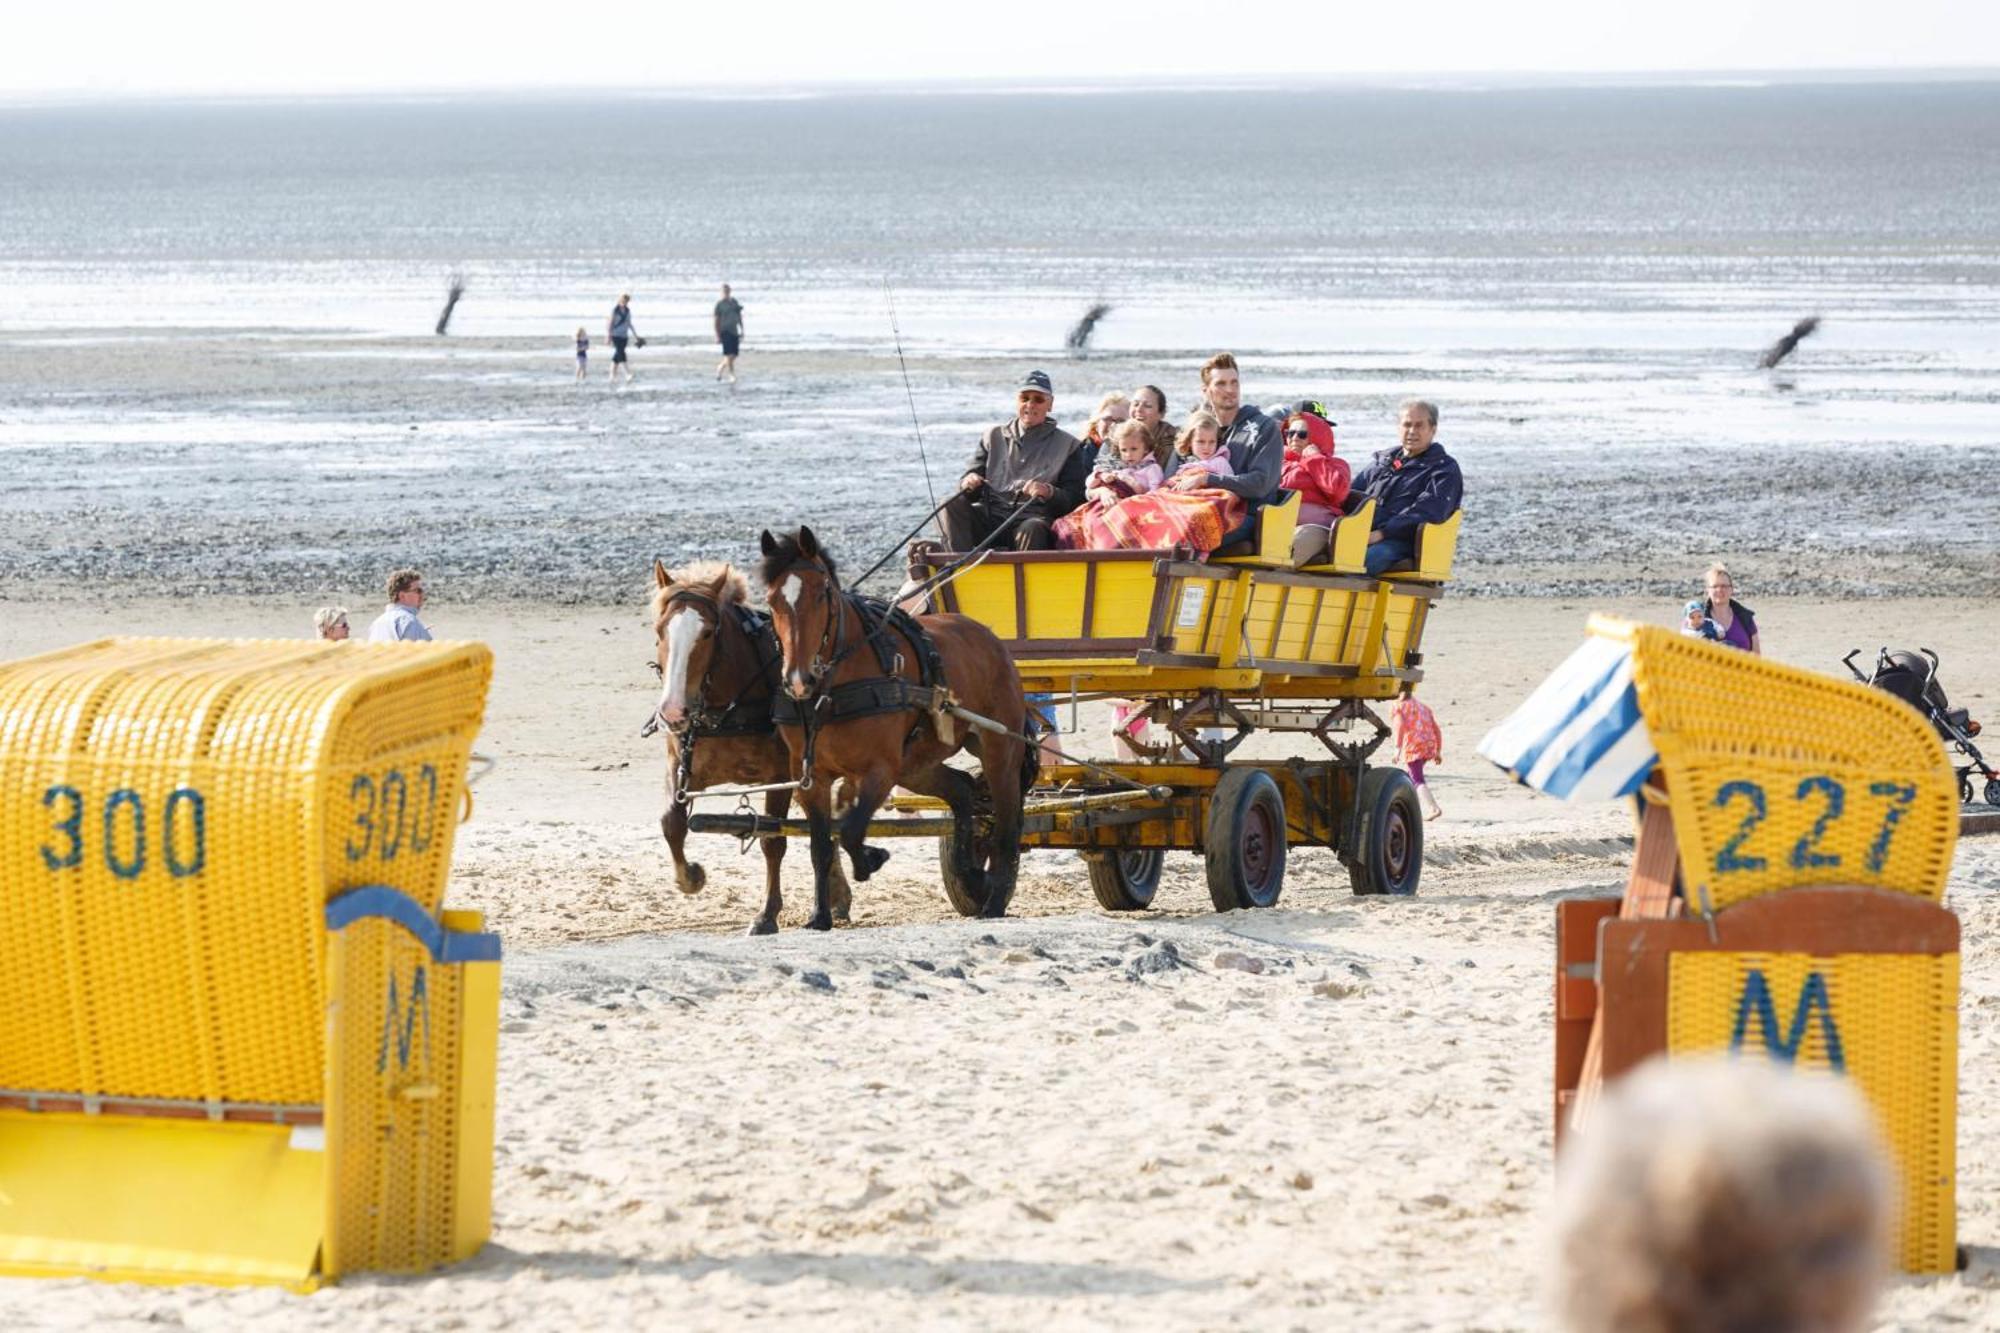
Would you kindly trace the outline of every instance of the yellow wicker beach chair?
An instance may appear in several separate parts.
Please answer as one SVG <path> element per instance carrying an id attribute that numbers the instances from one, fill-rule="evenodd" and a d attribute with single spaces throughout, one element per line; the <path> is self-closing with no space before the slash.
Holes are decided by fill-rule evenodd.
<path id="1" fill-rule="evenodd" d="M 471 745 L 482 717 L 492 660 L 484 646 L 111 639 L 0 666 L 0 1045 L 0 1272 L 148 1281 L 271 1282 L 303 1290 L 354 1269 L 414 1270 L 471 1254 L 488 1233 L 499 947 L 473 914 L 440 912 Z"/>

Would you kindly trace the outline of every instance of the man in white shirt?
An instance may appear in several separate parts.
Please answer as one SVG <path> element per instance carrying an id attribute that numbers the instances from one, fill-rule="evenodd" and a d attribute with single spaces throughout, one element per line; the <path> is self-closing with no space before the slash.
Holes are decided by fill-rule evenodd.
<path id="1" fill-rule="evenodd" d="M 388 577 L 387 588 L 389 603 L 382 614 L 372 623 L 368 636 L 369 642 L 430 641 L 433 637 L 417 613 L 424 603 L 426 592 L 421 573 L 411 570 L 399 570 Z"/>

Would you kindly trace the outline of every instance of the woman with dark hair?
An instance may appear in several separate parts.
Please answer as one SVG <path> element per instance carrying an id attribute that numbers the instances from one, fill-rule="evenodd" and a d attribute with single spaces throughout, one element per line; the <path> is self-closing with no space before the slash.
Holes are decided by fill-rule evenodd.
<path id="1" fill-rule="evenodd" d="M 1155 385 L 1143 385 L 1131 395 L 1130 405 L 1131 419 L 1138 421 L 1145 427 L 1155 459 L 1164 469 L 1173 457 L 1177 433 L 1175 427 L 1165 419 L 1166 401 L 1163 391 Z"/>

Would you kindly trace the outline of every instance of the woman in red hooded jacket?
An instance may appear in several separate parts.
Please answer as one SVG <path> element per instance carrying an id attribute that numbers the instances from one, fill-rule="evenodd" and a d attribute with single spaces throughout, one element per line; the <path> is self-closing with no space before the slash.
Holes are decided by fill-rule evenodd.
<path id="1" fill-rule="evenodd" d="M 1294 568 L 1326 560 L 1330 544 L 1331 528 L 1350 489 L 1350 468 L 1347 461 L 1336 456 L 1333 424 L 1315 413 L 1300 411 L 1288 416 L 1284 429 L 1284 457 L 1280 485 L 1301 495 L 1298 522 L 1291 558 Z"/>

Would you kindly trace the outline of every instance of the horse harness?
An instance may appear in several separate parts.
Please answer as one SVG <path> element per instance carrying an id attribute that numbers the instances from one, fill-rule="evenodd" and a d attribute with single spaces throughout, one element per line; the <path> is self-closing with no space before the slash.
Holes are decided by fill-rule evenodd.
<path id="1" fill-rule="evenodd" d="M 828 571 L 823 586 L 827 602 L 827 623 L 808 673 L 812 693 L 800 701 L 781 690 L 774 690 L 771 711 L 776 725 L 803 727 L 805 738 L 799 782 L 801 791 L 810 789 L 818 732 L 827 724 L 906 711 L 939 715 L 950 703 L 941 657 L 931 636 L 909 612 L 884 600 L 844 590 Z M 882 674 L 835 685 L 826 684 L 839 664 L 865 643 L 873 651 Z M 915 653 L 919 679 L 913 683 L 900 675 L 907 663 L 895 636 L 906 639 Z M 842 602 L 858 616 L 864 632 L 852 642 L 845 642 Z M 921 716 L 903 739 L 906 750 L 922 732 Z"/>
<path id="2" fill-rule="evenodd" d="M 668 598 L 666 608 L 685 602 L 698 602 L 716 612 L 718 626 L 723 615 L 733 616 L 757 659 L 757 669 L 748 676 L 733 698 L 719 710 L 710 705 L 708 692 L 718 653 L 712 655 L 699 685 L 690 692 L 684 722 L 670 729 L 679 743 L 674 788 L 675 801 L 684 807 L 692 802 L 692 758 L 698 737 L 742 737 L 774 734 L 772 701 L 779 695 L 779 668 L 782 657 L 771 619 L 740 602 L 724 603 L 697 590 L 684 590 Z M 745 698 L 751 688 L 762 681 L 767 687 L 767 695 L 756 699 Z M 657 730 L 657 715 L 643 734 Z"/>

